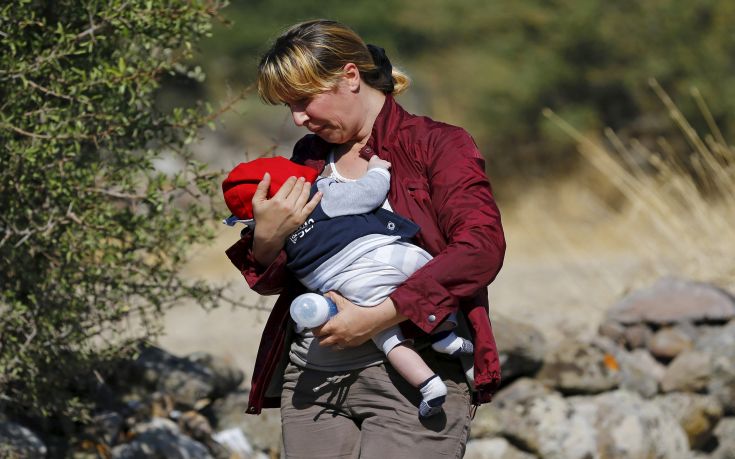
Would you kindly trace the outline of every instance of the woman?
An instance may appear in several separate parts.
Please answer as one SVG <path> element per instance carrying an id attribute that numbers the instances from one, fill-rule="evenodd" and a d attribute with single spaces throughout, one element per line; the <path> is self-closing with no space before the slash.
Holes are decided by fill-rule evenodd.
<path id="1" fill-rule="evenodd" d="M 312 132 L 295 145 L 292 160 L 328 173 L 341 180 L 357 179 L 366 172 L 369 158 L 375 154 L 393 164 L 387 206 L 421 226 L 416 242 L 435 257 L 381 303 L 373 308 L 361 308 L 331 292 L 341 312 L 314 332 L 320 347 L 331 352 L 315 355 L 309 351 L 313 344 L 292 333 L 288 312 L 291 300 L 304 289 L 285 270 L 284 240 L 302 224 L 319 197 L 308 200 L 309 184 L 291 177 L 271 199 L 265 198 L 270 178 L 265 176 L 252 203 L 257 226 L 226 252 L 254 290 L 261 294 L 280 294 L 264 330 L 253 373 L 248 413 L 258 414 L 263 407 L 281 406 L 284 446 L 287 457 L 461 457 L 468 437 L 472 404 L 487 403 L 500 381 L 498 357 L 488 315 L 487 287 L 501 268 L 505 247 L 500 218 L 484 170 L 484 162 L 471 137 L 464 130 L 405 112 L 392 97 L 407 88 L 407 77 L 393 68 L 382 49 L 366 44 L 349 28 L 333 21 L 316 20 L 295 25 L 278 38 L 259 63 L 258 92 L 267 103 L 284 103 L 290 108 L 295 124 Z M 422 337 L 436 328 L 451 313 L 459 311 L 465 319 L 475 346 L 473 391 L 457 361 L 439 356 L 425 348 L 421 355 L 442 378 L 448 389 L 444 413 L 425 420 L 416 417 L 416 392 L 386 364 L 370 339 L 382 330 L 399 323 L 407 336 L 414 337 L 420 349 Z"/>

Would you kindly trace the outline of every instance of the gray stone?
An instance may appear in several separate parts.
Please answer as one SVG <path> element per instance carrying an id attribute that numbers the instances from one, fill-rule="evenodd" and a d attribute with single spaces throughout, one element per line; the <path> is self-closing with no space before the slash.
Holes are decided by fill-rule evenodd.
<path id="1" fill-rule="evenodd" d="M 110 411 L 100 413 L 94 416 L 91 423 L 84 429 L 86 434 L 95 438 L 101 443 L 108 445 L 115 445 L 124 425 L 124 418 L 120 413 Z"/>
<path id="2" fill-rule="evenodd" d="M 635 324 L 626 328 L 624 334 L 626 345 L 631 349 L 643 348 L 647 346 L 650 339 L 652 338 L 653 334 L 652 330 L 644 324 Z"/>
<path id="3" fill-rule="evenodd" d="M 693 348 L 694 341 L 690 335 L 680 327 L 664 327 L 655 333 L 648 342 L 648 348 L 652 355 L 660 359 L 667 361 L 671 360 L 684 351 Z"/>
<path id="4" fill-rule="evenodd" d="M 657 458 L 676 459 L 689 459 L 689 450 L 686 435 L 677 422 L 666 412 L 655 403 L 643 399 L 635 393 L 624 391 L 615 391 L 592 397 L 572 397 L 569 402 L 575 410 L 585 415 L 596 428 L 596 454 L 589 457 L 639 459 Z"/>
<path id="5" fill-rule="evenodd" d="M 611 340 L 617 344 L 622 345 L 626 344 L 626 340 L 625 333 L 627 328 L 619 322 L 612 320 L 604 320 L 600 325 L 598 329 L 598 334 Z"/>
<path id="6" fill-rule="evenodd" d="M 570 340 L 561 342 L 547 357 L 537 377 L 541 382 L 565 394 L 591 394 L 603 392 L 617 387 L 621 378 L 619 367 L 613 356 L 594 343 L 588 343 Z"/>
<path id="7" fill-rule="evenodd" d="M 19 424 L 9 421 L 0 421 L 0 457 L 5 458 L 21 458 L 36 459 L 45 458 L 48 452 L 47 448 L 38 436 L 33 432 L 27 428 Z"/>
<path id="8" fill-rule="evenodd" d="M 629 353 L 621 352 L 614 354 L 620 364 L 621 372 L 621 377 L 620 388 L 634 392 L 646 398 L 650 398 L 656 395 L 659 391 L 660 383 L 665 372 L 665 367 L 651 356 L 649 352 L 643 349 L 636 349 Z"/>
<path id="9" fill-rule="evenodd" d="M 712 371 L 712 360 L 710 354 L 693 350 L 680 353 L 670 364 L 667 368 L 661 381 L 661 388 L 663 392 L 671 392 L 675 391 L 690 392 L 699 392 L 704 390 L 708 385 Z"/>
<path id="10" fill-rule="evenodd" d="M 215 429 L 219 431 L 235 427 L 240 428 L 252 444 L 254 449 L 275 452 L 281 449 L 281 435 L 280 414 L 279 410 L 263 410 L 260 416 L 245 414 L 248 398 L 248 393 L 244 391 L 229 393 L 225 398 L 216 400 L 210 407 Z"/>
<path id="11" fill-rule="evenodd" d="M 527 403 L 532 399 L 550 394 L 552 391 L 536 380 L 528 378 L 519 378 L 501 390 L 494 396 L 493 403 L 480 406 L 472 423 L 471 438 L 478 438 L 495 437 L 508 430 L 507 426 L 511 426 L 520 422 L 519 416 L 514 407 Z"/>
<path id="12" fill-rule="evenodd" d="M 484 439 L 472 440 L 467 443 L 464 459 L 535 459 L 536 456 L 522 451 L 516 448 L 503 438 L 488 438 Z"/>
<path id="13" fill-rule="evenodd" d="M 205 367 L 211 371 L 214 377 L 214 390 L 216 396 L 221 396 L 236 390 L 243 381 L 245 377 L 244 371 L 236 367 L 227 359 L 203 352 L 199 352 L 187 356 L 188 360 Z"/>
<path id="14" fill-rule="evenodd" d="M 529 325 L 500 316 L 493 319 L 493 331 L 498 346 L 503 382 L 507 383 L 519 377 L 532 375 L 541 367 L 546 349 L 546 341 L 540 331 Z"/>
<path id="15" fill-rule="evenodd" d="M 139 379 L 145 383 L 148 388 L 170 394 L 176 404 L 185 408 L 199 407 L 202 403 L 214 397 L 215 393 L 216 378 L 214 372 L 205 366 L 188 359 L 178 357 L 156 347 L 146 347 L 133 364 L 133 373 L 139 375 Z"/>
<path id="16" fill-rule="evenodd" d="M 716 396 L 722 405 L 727 415 L 735 415 L 735 321 L 731 321 L 726 326 L 709 329 L 700 336 L 695 345 L 696 349 L 709 353 L 712 357 L 711 363 L 712 365 L 710 378 L 707 387 L 708 392 Z"/>
<path id="17" fill-rule="evenodd" d="M 614 305 L 608 312 L 607 318 L 626 324 L 631 324 L 644 322 L 661 325 L 685 321 L 701 322 L 706 321 L 725 321 L 735 318 L 735 301 L 731 295 L 713 285 L 668 277 L 660 279 L 650 287 L 633 292 Z"/>
<path id="18" fill-rule="evenodd" d="M 661 407 L 672 414 L 686 433 L 691 449 L 701 450 L 711 444 L 715 427 L 723 415 L 722 407 L 714 396 L 677 392 L 658 396 L 654 400 Z"/>
<path id="19" fill-rule="evenodd" d="M 117 446 L 112 449 L 112 457 L 116 459 L 212 459 L 208 449 L 202 444 L 181 433 L 177 425 L 172 421 L 161 418 L 154 418 L 148 423 L 136 425 L 133 431 L 132 441 Z"/>
<path id="20" fill-rule="evenodd" d="M 714 433 L 718 441 L 718 446 L 713 452 L 711 456 L 712 459 L 735 459 L 735 418 L 731 417 L 721 419 L 715 429 Z"/>

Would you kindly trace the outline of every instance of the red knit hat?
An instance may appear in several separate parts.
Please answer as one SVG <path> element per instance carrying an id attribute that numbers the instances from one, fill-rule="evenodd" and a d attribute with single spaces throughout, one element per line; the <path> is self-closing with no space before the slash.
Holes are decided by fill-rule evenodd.
<path id="1" fill-rule="evenodd" d="M 238 164 L 229 174 L 222 184 L 222 188 L 226 204 L 232 213 L 239 219 L 253 219 L 252 204 L 252 199 L 259 183 L 267 171 L 271 175 L 271 181 L 267 195 L 270 199 L 280 188 L 289 177 L 303 177 L 312 184 L 319 174 L 315 169 L 297 164 L 283 157 L 269 157 Z"/>

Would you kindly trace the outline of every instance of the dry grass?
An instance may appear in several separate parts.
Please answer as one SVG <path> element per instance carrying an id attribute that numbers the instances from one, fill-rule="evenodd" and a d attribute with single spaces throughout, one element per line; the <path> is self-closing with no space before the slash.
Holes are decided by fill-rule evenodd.
<path id="1" fill-rule="evenodd" d="M 644 147 L 641 142 L 634 140 L 627 145 L 610 129 L 605 132 L 606 142 L 601 142 L 581 133 L 549 110 L 544 114 L 579 143 L 579 152 L 588 164 L 596 169 L 600 187 L 612 186 L 623 196 L 623 205 L 614 208 L 603 200 L 595 190 L 576 187 L 577 200 L 567 205 L 583 207 L 585 213 L 594 220 L 582 225 L 579 219 L 564 219 L 548 215 L 543 227 L 559 249 L 574 254 L 578 252 L 590 253 L 588 245 L 596 246 L 592 251 L 611 250 L 632 253 L 640 260 L 643 268 L 638 277 L 639 283 L 648 283 L 653 278 L 665 275 L 676 275 L 716 283 L 725 287 L 735 287 L 735 149 L 728 145 L 698 91 L 693 89 L 692 94 L 711 132 L 702 135 L 695 130 L 656 81 L 652 79 L 651 86 L 686 139 L 689 147 L 688 151 L 676 151 L 666 139 L 660 138 L 656 150 Z M 580 245 L 580 225 L 584 227 L 590 240 Z M 611 288 L 622 290 L 633 286 L 617 284 L 616 279 L 610 278 Z"/>

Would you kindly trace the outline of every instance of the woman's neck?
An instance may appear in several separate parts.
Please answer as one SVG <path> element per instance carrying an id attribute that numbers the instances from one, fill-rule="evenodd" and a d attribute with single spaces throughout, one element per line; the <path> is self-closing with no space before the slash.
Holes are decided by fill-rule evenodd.
<path id="1" fill-rule="evenodd" d="M 385 102 L 386 96 L 383 92 L 368 86 L 369 85 L 363 85 L 364 90 L 360 93 L 363 99 L 361 106 L 365 107 L 365 116 L 357 133 L 351 140 L 337 147 L 336 158 L 338 161 L 343 156 L 359 156 L 360 149 L 369 141 L 374 124 Z"/>

